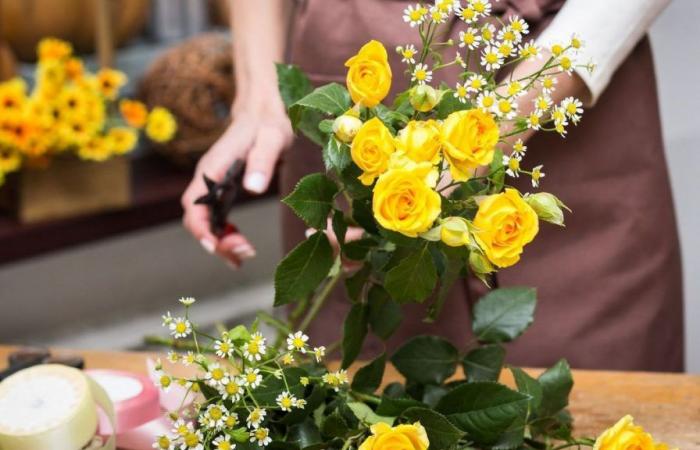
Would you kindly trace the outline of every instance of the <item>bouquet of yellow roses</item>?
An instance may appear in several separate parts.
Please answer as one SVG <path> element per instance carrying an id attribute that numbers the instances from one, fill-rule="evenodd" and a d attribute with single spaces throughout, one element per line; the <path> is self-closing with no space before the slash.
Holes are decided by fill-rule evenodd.
<path id="1" fill-rule="evenodd" d="M 572 437 L 572 419 L 566 410 L 573 381 L 567 362 L 562 360 L 536 378 L 513 366 L 514 387 L 498 383 L 504 364 L 504 344 L 520 336 L 534 319 L 535 289 L 519 287 L 495 289 L 475 303 L 471 325 L 476 340 L 464 350 L 437 336 L 415 336 L 391 354 L 382 353 L 356 370 L 351 379 L 347 371 L 359 355 L 368 333 L 386 341 L 401 323 L 403 303 L 427 303 L 427 321 L 436 319 L 451 285 L 471 273 L 487 281 L 490 273 L 517 263 L 526 245 L 537 236 L 541 220 L 563 226 L 564 206 L 552 193 L 524 194 L 507 184 L 510 177 L 529 176 L 535 189 L 544 175 L 541 165 L 524 168 L 525 144 L 510 139 L 529 128 L 565 134 L 567 125 L 580 121 L 581 102 L 571 97 L 554 106 L 550 97 L 555 75 L 572 70 L 580 39 L 552 46 L 538 71 L 521 78 L 498 78 L 500 68 L 544 53 L 533 41 L 526 42 L 527 24 L 519 18 L 486 21 L 490 4 L 484 0 L 469 0 L 465 7 L 452 0 L 444 0 L 429 8 L 422 3 L 406 9 L 404 19 L 419 32 L 423 48 L 407 45 L 398 48 L 412 82 L 409 88 L 396 96 L 390 108 L 382 103 L 390 92 L 392 75 L 385 46 L 372 40 L 347 61 L 347 86 L 332 83 L 313 89 L 299 68 L 278 65 L 280 88 L 294 127 L 320 146 L 327 171 L 306 176 L 283 201 L 315 232 L 283 258 L 275 273 L 275 306 L 295 304 L 286 322 L 263 313 L 250 328 L 239 326 L 211 336 L 190 321 L 189 311 L 194 299 L 183 299 L 184 317 L 164 316 L 164 325 L 170 329 L 176 349 L 191 349 L 190 353 L 169 353 L 170 362 L 195 366 L 186 377 L 161 372 L 162 387 L 179 384 L 202 395 L 192 409 L 176 414 L 172 434 L 157 437 L 155 449 L 237 449 L 342 450 L 560 449 L 592 445 L 597 449 L 664 448 L 626 417 L 596 440 Z M 340 366 L 330 369 L 322 363 L 326 348 L 311 345 L 305 331 L 339 281 L 343 279 L 352 307 L 344 322 Z M 465 24 L 455 58 L 445 62 L 444 51 L 455 43 L 434 43 L 437 30 L 455 13 Z M 455 87 L 429 85 L 435 72 L 459 64 L 465 69 Z M 517 98 L 534 87 L 543 87 L 534 112 L 519 116 Z M 389 361 L 405 379 L 404 383 L 381 384 Z M 280 331 L 272 342 L 257 329 L 260 320 Z M 349 276 L 342 268 L 342 258 L 358 262 L 361 267 Z M 344 240 L 349 226 L 363 229 L 361 240 Z M 325 231 L 328 226 L 338 239 L 339 251 L 334 251 Z"/>
<path id="2" fill-rule="evenodd" d="M 128 81 L 125 73 L 105 67 L 94 74 L 85 69 L 81 60 L 73 56 L 71 44 L 57 39 L 45 38 L 38 45 L 38 61 L 35 84 L 32 91 L 28 92 L 27 84 L 21 77 L 0 83 L 0 185 L 6 174 L 19 170 L 25 162 L 35 165 L 44 165 L 52 157 L 64 154 L 75 154 L 83 160 L 102 161 L 116 155 L 123 155 L 133 150 L 138 142 L 140 128 L 155 142 L 167 142 L 174 136 L 177 127 L 174 117 L 166 108 L 156 107 L 149 111 L 143 103 L 133 100 L 118 101 L 119 90 Z"/>

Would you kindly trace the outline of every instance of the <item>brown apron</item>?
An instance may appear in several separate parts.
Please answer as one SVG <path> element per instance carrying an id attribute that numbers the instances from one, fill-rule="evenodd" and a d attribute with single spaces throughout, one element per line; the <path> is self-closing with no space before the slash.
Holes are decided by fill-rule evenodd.
<path id="1" fill-rule="evenodd" d="M 571 128 L 565 141 L 551 133 L 540 133 L 528 142 L 527 164 L 544 164 L 543 189 L 557 194 L 574 212 L 566 216 L 566 230 L 544 223 L 535 242 L 526 248 L 521 263 L 498 273 L 500 286 L 528 285 L 537 287 L 539 300 L 535 323 L 521 338 L 508 346 L 508 362 L 521 365 L 548 366 L 563 356 L 576 368 L 671 371 L 683 371 L 682 285 L 679 244 L 661 134 L 652 57 L 648 38 L 643 38 L 617 72 L 596 106 L 585 113 L 581 125 Z M 419 44 L 417 32 L 402 21 L 402 11 L 409 2 L 397 0 L 306 0 L 299 3 L 294 22 L 289 59 L 308 73 L 314 83 L 344 82 L 344 61 L 370 39 L 382 40 L 389 51 L 394 77 L 393 94 L 407 85 L 404 70 L 393 49 L 396 45 Z M 456 286 L 436 325 L 423 323 L 425 308 L 419 305 L 409 308 L 402 326 L 386 347 L 394 348 L 409 336 L 425 333 L 441 334 L 462 347 L 469 341 L 470 306 L 486 291 L 478 279 Z M 301 138 L 284 156 L 281 181 L 283 194 L 289 192 L 302 175 L 323 170 L 320 148 Z M 517 13 L 530 23 L 535 35 L 545 27 L 564 2 L 559 0 L 512 0 L 493 3 L 499 14 Z M 343 317 L 350 306 L 340 291 L 322 312 L 309 331 L 316 340 L 331 342 L 340 338 Z M 304 238 L 304 224 L 285 208 L 283 219 L 283 236 L 287 250 Z M 370 340 L 369 355 L 383 350 L 381 342 Z M 450 85 L 457 81 L 455 72 L 440 74 Z M 525 180 L 521 180 L 523 192 L 531 191 Z M 452 31 L 453 38 L 460 29 L 458 25 Z"/>

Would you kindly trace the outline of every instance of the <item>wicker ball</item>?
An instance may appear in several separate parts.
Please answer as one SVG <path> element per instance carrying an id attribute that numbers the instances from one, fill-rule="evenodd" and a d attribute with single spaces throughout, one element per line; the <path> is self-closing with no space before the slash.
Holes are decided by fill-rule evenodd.
<path id="1" fill-rule="evenodd" d="M 207 149 L 213 144 L 226 128 L 230 120 L 230 107 L 234 94 L 232 52 L 230 40 L 224 35 L 216 33 L 205 33 L 192 38 L 168 50 L 153 62 L 141 81 L 139 88 L 139 97 L 150 107 L 158 105 L 168 108 L 177 118 L 178 130 L 175 138 L 167 144 L 153 146 L 156 150 L 177 164 L 183 166 L 192 166 Z"/>

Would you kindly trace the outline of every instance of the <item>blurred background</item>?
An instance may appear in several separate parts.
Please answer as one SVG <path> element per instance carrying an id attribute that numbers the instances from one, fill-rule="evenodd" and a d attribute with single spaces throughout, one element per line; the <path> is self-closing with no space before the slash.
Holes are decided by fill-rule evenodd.
<path id="1" fill-rule="evenodd" d="M 242 200 L 234 211 L 237 225 L 251 237 L 259 255 L 236 273 L 208 254 L 181 228 L 179 198 L 189 180 L 194 162 L 226 126 L 228 108 L 233 94 L 227 0 L 3 0 L 0 4 L 0 74 L 5 79 L 15 73 L 32 80 L 35 72 L 35 48 L 39 38 L 52 35 L 70 41 L 90 70 L 109 63 L 127 74 L 130 80 L 121 93 L 144 100 L 148 106 L 163 105 L 177 117 L 178 133 L 172 142 L 156 145 L 143 142 L 134 153 L 98 167 L 113 181 L 111 189 L 81 203 L 53 199 L 57 192 L 66 195 L 74 192 L 76 173 L 67 167 L 60 180 L 46 180 L 42 190 L 25 184 L 24 174 L 11 176 L 0 190 L 4 210 L 0 214 L 0 343 L 47 344 L 77 348 L 127 349 L 141 347 L 144 335 L 159 331 L 160 315 L 169 308 L 176 309 L 179 296 L 195 296 L 201 304 L 193 313 L 200 323 L 247 321 L 255 311 L 271 303 L 273 270 L 282 253 L 278 219 L 280 207 L 274 195 Z M 700 202 L 697 198 L 696 168 L 700 167 L 700 154 L 697 150 L 697 108 L 700 98 L 696 85 L 700 66 L 700 49 L 688 33 L 700 22 L 700 1 L 674 0 L 650 30 L 655 56 L 665 140 L 681 236 L 684 270 L 687 371 L 700 373 L 700 279 L 696 268 L 700 266 Z"/>

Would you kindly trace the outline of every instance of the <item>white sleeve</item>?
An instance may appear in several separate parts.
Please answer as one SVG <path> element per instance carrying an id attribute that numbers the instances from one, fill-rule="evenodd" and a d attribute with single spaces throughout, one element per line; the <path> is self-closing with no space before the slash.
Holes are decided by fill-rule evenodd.
<path id="1" fill-rule="evenodd" d="M 591 73 L 584 68 L 576 68 L 576 72 L 586 84 L 590 92 L 590 97 L 587 102 L 587 106 L 592 106 L 607 86 L 612 76 L 670 0 L 567 0 L 562 8 L 536 41 L 540 45 L 547 46 L 555 42 L 566 44 L 574 32 L 584 41 L 584 46 L 577 59 L 582 65 L 592 60 L 595 64 L 595 70 Z"/>

